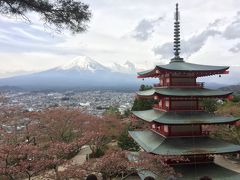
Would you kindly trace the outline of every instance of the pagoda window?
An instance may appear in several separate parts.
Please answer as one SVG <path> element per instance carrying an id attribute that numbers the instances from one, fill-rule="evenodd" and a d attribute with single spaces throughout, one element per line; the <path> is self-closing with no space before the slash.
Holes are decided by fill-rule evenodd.
<path id="1" fill-rule="evenodd" d="M 174 125 L 170 127 L 171 131 L 170 130 L 171 134 L 169 135 L 174 136 L 187 136 L 200 135 L 202 134 L 201 129 L 201 125 Z"/>
<path id="2" fill-rule="evenodd" d="M 164 125 L 163 128 L 164 126 L 164 132 L 167 133 L 168 133 L 168 125 Z"/>
<path id="3" fill-rule="evenodd" d="M 160 81 L 160 85 L 163 86 L 164 85 L 164 81 L 161 77 Z"/>
<path id="4" fill-rule="evenodd" d="M 171 103 L 171 110 L 198 110 L 198 104 L 197 100 L 172 100 Z"/>
<path id="5" fill-rule="evenodd" d="M 175 78 L 171 78 L 171 85 L 174 86 L 185 86 L 183 87 L 187 86 L 185 87 L 190 86 L 196 86 L 196 78 L 186 77 L 173 77 Z"/>
<path id="6" fill-rule="evenodd" d="M 185 77 L 186 78 L 195 77 L 194 73 L 182 73 L 174 72 L 173 74 L 172 72 L 172 77 Z"/>
<path id="7" fill-rule="evenodd" d="M 167 86 L 170 85 L 170 78 L 168 78 L 170 77 L 166 78 L 166 84 Z"/>
<path id="8" fill-rule="evenodd" d="M 162 99 L 160 99 L 159 104 L 159 105 L 160 110 L 163 106 L 163 102 Z"/>
<path id="9" fill-rule="evenodd" d="M 170 105 L 170 104 L 169 100 L 165 100 L 165 107 L 164 105 L 165 109 L 169 109 Z"/>

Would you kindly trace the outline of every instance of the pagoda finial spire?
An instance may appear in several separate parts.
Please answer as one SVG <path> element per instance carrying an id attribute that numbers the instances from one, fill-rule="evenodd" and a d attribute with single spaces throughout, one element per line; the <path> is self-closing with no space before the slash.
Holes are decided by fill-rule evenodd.
<path id="1" fill-rule="evenodd" d="M 180 23 L 179 18 L 178 3 L 176 3 L 176 11 L 174 15 L 175 15 L 174 30 L 174 56 L 175 54 L 174 58 L 171 59 L 171 62 L 177 62 L 175 61 L 180 62 L 178 61 L 182 62 L 183 60 L 184 59 L 179 56 L 180 54 Z"/>

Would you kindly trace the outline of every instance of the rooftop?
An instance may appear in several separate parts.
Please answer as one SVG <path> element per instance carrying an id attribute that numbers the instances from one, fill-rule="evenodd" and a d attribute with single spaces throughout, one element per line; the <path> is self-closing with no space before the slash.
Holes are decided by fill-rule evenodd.
<path id="1" fill-rule="evenodd" d="M 157 66 L 153 69 L 145 71 L 139 72 L 138 75 L 144 77 L 152 77 L 152 75 L 156 73 L 156 70 L 159 70 L 159 73 L 166 71 L 183 72 L 198 72 L 203 75 L 199 75 L 201 76 L 204 76 L 205 74 L 208 75 L 210 71 L 211 72 L 214 74 L 222 74 L 230 67 L 226 66 L 221 66 L 203 65 L 190 63 L 183 61 L 178 61 L 180 62 L 174 61 L 176 62 L 170 62 L 169 64 L 163 65 L 155 65 Z"/>
<path id="2" fill-rule="evenodd" d="M 163 96 L 182 97 L 189 97 L 193 96 L 198 97 L 223 97 L 232 94 L 232 92 L 228 91 L 219 90 L 215 90 L 202 88 L 171 88 L 167 87 L 169 88 L 153 88 L 148 90 L 135 92 L 137 95 L 142 96 L 152 96 L 156 94 L 163 95 Z"/>
<path id="3" fill-rule="evenodd" d="M 203 163 L 199 164 L 186 164 L 176 165 L 172 166 L 176 172 L 181 174 L 180 178 L 177 179 L 182 180 L 188 180 L 199 179 L 204 176 L 207 176 L 215 180 L 225 180 L 227 179 L 232 180 L 236 180 L 240 179 L 240 174 L 236 172 L 229 169 L 227 169 L 214 163 Z M 140 178 L 140 179 L 144 180 L 144 178 L 148 177 L 152 177 L 157 178 L 157 175 L 152 172 L 147 170 L 143 170 L 139 169 L 138 174 Z M 127 156 L 130 161 L 134 161 L 137 160 L 138 153 L 132 152 Z"/>
<path id="4" fill-rule="evenodd" d="M 148 130 L 144 131 L 129 131 L 129 133 L 136 142 L 147 152 L 148 152 L 161 155 L 189 155 L 212 154 L 217 154 L 228 153 L 239 152 L 240 150 L 240 146 L 219 140 L 204 136 L 203 138 L 202 136 L 196 137 L 175 137 L 167 138 L 160 135 L 152 131 Z"/>
<path id="5" fill-rule="evenodd" d="M 224 123 L 228 123 L 236 121 L 240 119 L 240 117 L 225 116 L 215 115 L 214 113 L 210 113 L 202 111 L 198 112 L 164 112 L 156 110 L 146 110 L 144 111 L 133 111 L 132 113 L 139 118 L 148 122 L 157 122 L 162 124 L 175 125 L 194 124 L 213 124 Z"/>

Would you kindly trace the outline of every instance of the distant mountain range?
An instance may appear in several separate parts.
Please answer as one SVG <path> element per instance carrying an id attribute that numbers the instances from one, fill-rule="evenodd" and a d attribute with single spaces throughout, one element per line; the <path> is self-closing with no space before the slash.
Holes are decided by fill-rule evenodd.
<path id="1" fill-rule="evenodd" d="M 6 78 L 0 79 L 0 86 L 9 87 L 18 87 L 22 89 L 40 90 L 45 89 L 70 89 L 74 88 L 83 90 L 96 89 L 135 89 L 140 86 L 141 81 L 136 78 L 136 74 L 133 72 L 127 71 L 129 65 L 130 70 L 134 71 L 134 65 L 129 62 L 123 66 L 116 64 L 112 69 L 107 67 L 88 57 L 84 56 L 80 56 L 75 58 L 66 64 L 44 71 L 35 73 L 22 75 Z M 126 72 L 119 72 L 124 70 Z"/>
<path id="2" fill-rule="evenodd" d="M 140 79 L 136 79 L 136 69 L 133 63 L 128 61 L 122 65 L 115 63 L 109 68 L 90 58 L 85 56 L 79 56 L 70 61 L 66 64 L 44 71 L 35 73 L 21 75 L 5 78 L 0 79 L 0 90 L 5 89 L 14 88 L 32 90 L 60 90 L 73 89 L 88 90 L 97 89 L 120 90 L 137 90 L 141 84 L 151 84 L 158 81 L 151 78 L 148 80 L 144 80 L 144 82 Z M 213 88 L 218 88 L 226 86 L 239 84 L 240 80 L 240 67 L 230 67 L 230 74 L 226 75 L 206 77 L 197 79 L 201 81 L 205 82 L 206 87 Z"/>
<path id="3" fill-rule="evenodd" d="M 199 78 L 198 79 L 199 82 L 205 82 L 205 86 L 209 88 L 213 88 L 214 89 L 223 87 L 227 86 L 236 85 L 240 85 L 240 66 L 231 66 L 229 69 L 229 74 L 218 75 L 210 76 Z"/>

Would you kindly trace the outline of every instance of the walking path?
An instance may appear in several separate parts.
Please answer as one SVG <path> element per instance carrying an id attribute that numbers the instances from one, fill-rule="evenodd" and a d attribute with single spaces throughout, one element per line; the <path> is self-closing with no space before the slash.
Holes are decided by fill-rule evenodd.
<path id="1" fill-rule="evenodd" d="M 90 153 L 91 154 L 92 152 L 89 146 L 83 146 L 79 153 L 74 157 L 71 159 L 72 163 L 72 164 L 76 165 L 80 165 L 84 163 L 87 159 Z M 39 175 L 37 176 L 30 178 L 33 180 L 48 180 L 43 175 Z M 59 166 L 59 171 L 63 171 L 65 169 L 64 164 L 61 166 Z M 53 170 L 49 170 L 49 171 L 43 173 L 46 174 L 52 174 L 54 173 Z M 27 180 L 27 179 L 28 178 L 24 179 Z M 53 179 L 48 179 L 51 180 Z"/>

